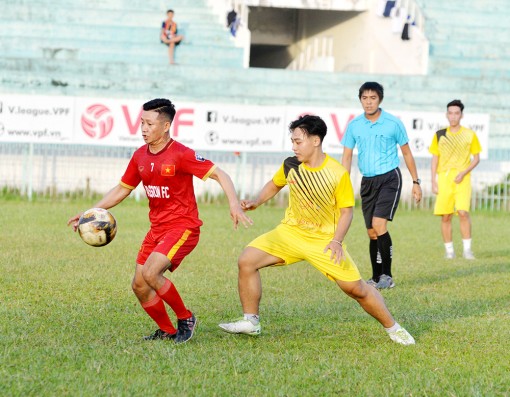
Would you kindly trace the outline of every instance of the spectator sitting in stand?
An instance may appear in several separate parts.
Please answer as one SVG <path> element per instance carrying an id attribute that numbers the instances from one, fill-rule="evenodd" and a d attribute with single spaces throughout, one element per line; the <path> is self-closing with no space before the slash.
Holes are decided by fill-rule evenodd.
<path id="1" fill-rule="evenodd" d="M 175 46 L 179 44 L 183 40 L 183 36 L 177 34 L 177 23 L 173 19 L 174 11 L 170 9 L 167 12 L 167 18 L 162 24 L 160 38 L 161 42 L 168 46 L 169 64 L 175 64 L 174 57 L 174 52 Z"/>

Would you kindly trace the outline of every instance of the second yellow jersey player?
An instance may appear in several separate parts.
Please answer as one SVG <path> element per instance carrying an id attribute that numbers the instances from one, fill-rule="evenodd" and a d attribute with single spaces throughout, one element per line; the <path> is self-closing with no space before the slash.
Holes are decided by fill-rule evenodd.
<path id="1" fill-rule="evenodd" d="M 356 300 L 363 309 L 382 324 L 393 341 L 405 345 L 415 344 L 413 337 L 393 319 L 380 293 L 362 280 L 359 271 L 346 250 L 344 239 L 352 222 L 354 201 L 353 189 L 348 172 L 342 165 L 322 151 L 322 143 L 327 131 L 327 127 L 323 120 L 316 116 L 306 115 L 290 124 L 292 146 L 295 156 L 287 158 L 271 180 L 266 183 L 254 200 L 242 200 L 241 205 L 246 211 L 255 209 L 272 198 L 286 185 L 289 189 L 289 202 L 283 221 L 274 229 L 258 237 L 245 248 L 238 260 L 238 287 L 244 317 L 236 321 L 219 324 L 220 328 L 226 332 L 238 334 L 258 335 L 262 332 L 259 316 L 259 306 L 262 295 L 262 285 L 259 270 L 268 266 L 286 265 L 305 260 L 334 282 L 350 297 Z"/>
<path id="2" fill-rule="evenodd" d="M 354 207 L 354 194 L 349 175 L 343 166 L 326 154 L 323 164 L 316 168 L 311 168 L 298 161 L 296 157 L 287 158 L 273 178 L 274 184 L 279 187 L 289 186 L 289 205 L 285 213 L 285 217 L 277 228 L 255 239 L 249 245 L 282 259 L 286 265 L 305 260 L 315 267 L 332 280 L 356 281 L 361 278 L 360 273 L 346 249 L 346 245 L 342 242 L 344 257 L 338 264 L 331 261 L 331 255 L 324 250 L 334 235 L 341 213 L 340 209 Z"/>

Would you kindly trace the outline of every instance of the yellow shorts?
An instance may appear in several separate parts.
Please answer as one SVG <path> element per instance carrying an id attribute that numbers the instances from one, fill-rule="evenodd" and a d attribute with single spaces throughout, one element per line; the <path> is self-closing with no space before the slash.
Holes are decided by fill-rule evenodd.
<path id="1" fill-rule="evenodd" d="M 464 211 L 469 212 L 470 208 L 472 187 L 471 189 L 471 174 L 466 175 L 460 184 L 455 183 L 455 178 L 458 174 L 458 170 L 451 169 L 451 170 L 439 173 L 438 176 L 438 193 L 434 209 L 434 215 L 441 215 L 452 214 L 458 211 Z"/>
<path id="2" fill-rule="evenodd" d="M 280 224 L 273 230 L 260 236 L 247 245 L 259 249 L 269 254 L 283 259 L 284 263 L 279 265 L 289 265 L 301 261 L 306 261 L 316 268 L 332 281 L 338 280 L 345 281 L 356 281 L 361 279 L 361 276 L 356 265 L 348 253 L 344 242 L 343 248 L 346 259 L 336 265 L 330 258 L 331 253 L 329 250 L 325 253 L 323 252 L 325 247 L 330 243 L 331 237 L 324 238 L 310 235 L 296 227 L 284 224 Z"/>

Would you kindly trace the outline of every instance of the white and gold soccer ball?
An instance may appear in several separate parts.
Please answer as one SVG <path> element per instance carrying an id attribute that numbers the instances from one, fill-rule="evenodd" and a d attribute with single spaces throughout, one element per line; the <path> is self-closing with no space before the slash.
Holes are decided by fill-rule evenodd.
<path id="1" fill-rule="evenodd" d="M 110 243 L 114 239 L 117 230 L 117 226 L 115 218 L 108 210 L 100 208 L 93 208 L 84 212 L 79 219 L 78 224 L 78 232 L 83 241 L 89 245 L 96 247 L 104 246 Z"/>

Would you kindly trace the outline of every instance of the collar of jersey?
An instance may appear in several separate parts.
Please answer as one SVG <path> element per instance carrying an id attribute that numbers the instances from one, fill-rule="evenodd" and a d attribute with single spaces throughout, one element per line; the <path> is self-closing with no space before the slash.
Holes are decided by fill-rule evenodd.
<path id="1" fill-rule="evenodd" d="M 149 146 L 147 143 L 147 151 L 148 155 L 155 156 L 156 156 L 168 149 L 169 146 L 174 142 L 173 138 L 170 138 L 170 141 L 166 144 L 164 148 L 162 148 L 159 152 L 155 153 L 152 153 L 149 148 Z"/>
<path id="2" fill-rule="evenodd" d="M 308 166 L 303 163 L 300 164 L 307 170 L 312 171 L 319 171 L 324 168 L 326 164 L 329 159 L 329 155 L 327 153 L 323 153 L 325 154 L 325 158 L 323 162 L 320 166 L 316 167 L 312 167 L 314 168 Z"/>
<path id="3" fill-rule="evenodd" d="M 381 108 L 379 108 L 381 112 L 381 113 L 378 119 L 374 122 L 370 121 L 365 115 L 365 114 L 362 115 L 364 120 L 366 124 L 383 124 L 386 117 L 386 112 Z"/>
<path id="4" fill-rule="evenodd" d="M 458 135 L 463 132 L 464 128 L 463 126 L 460 126 L 460 129 L 456 132 L 452 132 L 450 129 L 450 127 L 447 127 L 447 133 L 451 135 Z"/>

